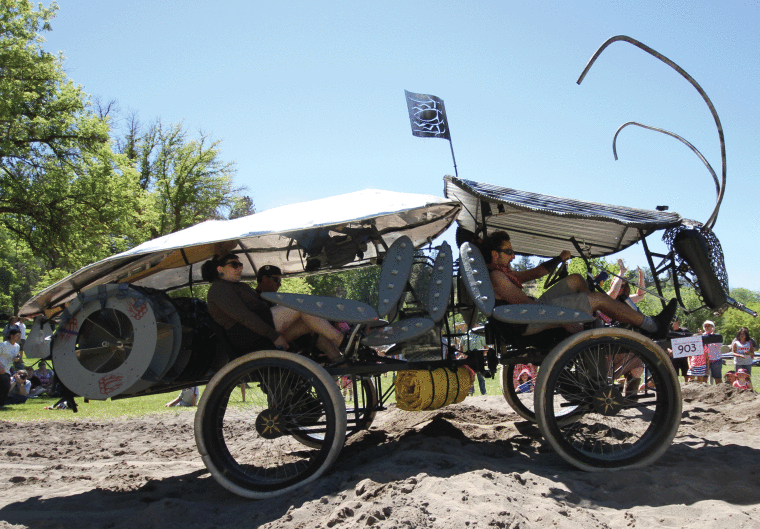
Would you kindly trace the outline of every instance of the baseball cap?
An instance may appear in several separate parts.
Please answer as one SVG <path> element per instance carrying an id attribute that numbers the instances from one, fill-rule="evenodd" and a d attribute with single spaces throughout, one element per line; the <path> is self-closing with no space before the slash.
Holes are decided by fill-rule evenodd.
<path id="1" fill-rule="evenodd" d="M 706 320 L 703 324 L 703 326 L 708 325 L 715 327 L 715 325 L 713 321 L 711 320 Z"/>
<path id="2" fill-rule="evenodd" d="M 259 269 L 257 275 L 257 281 L 261 281 L 264 276 L 269 276 L 282 275 L 281 269 L 279 267 L 272 265 L 265 265 Z"/>

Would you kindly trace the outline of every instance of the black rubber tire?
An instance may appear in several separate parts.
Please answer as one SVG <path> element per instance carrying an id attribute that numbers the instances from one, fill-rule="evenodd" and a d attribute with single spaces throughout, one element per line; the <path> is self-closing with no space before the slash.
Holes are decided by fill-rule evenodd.
<path id="1" fill-rule="evenodd" d="M 345 441 L 346 425 L 345 405 L 337 385 L 322 367 L 309 359 L 289 352 L 272 350 L 255 352 L 241 357 L 222 368 L 207 385 L 195 415 L 195 434 L 197 447 L 208 470 L 223 487 L 240 496 L 256 499 L 268 498 L 287 493 L 319 477 L 335 461 Z M 293 435 L 313 435 L 316 430 L 322 435 L 322 442 L 313 449 L 306 449 Z M 272 427 L 262 426 L 261 418 L 277 418 Z M 241 401 L 240 384 L 247 384 L 246 401 Z"/>
<path id="2" fill-rule="evenodd" d="M 531 422 L 536 423 L 535 404 L 535 390 L 528 393 L 517 393 L 514 383 L 515 364 L 502 366 L 501 373 L 500 384 L 504 398 L 513 410 L 524 419 Z M 562 417 L 558 415 L 558 419 L 564 422 L 577 410 L 574 408 L 562 408 Z M 535 365 L 536 373 L 536 380 L 541 369 L 541 365 Z"/>
<path id="3" fill-rule="evenodd" d="M 504 398 L 513 410 L 524 419 L 532 422 L 536 422 L 533 400 L 533 392 L 527 393 L 517 393 L 514 384 L 514 380 L 515 364 L 503 366 L 501 370 L 500 384 Z"/>
<path id="4" fill-rule="evenodd" d="M 601 328 L 579 333 L 559 343 L 544 361 L 536 384 L 536 411 L 539 428 L 552 447 L 568 462 L 581 469 L 589 471 L 643 467 L 657 460 L 670 446 L 680 424 L 682 405 L 680 386 L 669 358 L 653 341 L 633 331 L 615 328 Z M 577 403 L 578 407 L 571 421 L 560 421 L 555 415 L 561 400 Z M 644 374 L 640 381 L 651 380 L 655 389 L 646 389 L 637 393 L 629 392 L 624 386 L 638 390 L 639 385 L 634 378 Z M 612 394 L 613 400 L 605 399 Z"/>

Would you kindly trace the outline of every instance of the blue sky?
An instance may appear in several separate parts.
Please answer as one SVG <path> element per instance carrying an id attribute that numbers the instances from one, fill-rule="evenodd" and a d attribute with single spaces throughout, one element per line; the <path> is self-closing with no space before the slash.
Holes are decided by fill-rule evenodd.
<path id="1" fill-rule="evenodd" d="M 758 194 L 760 50 L 760 1 L 728 2 L 474 2 L 464 1 L 376 2 L 142 1 L 62 0 L 45 48 L 65 53 L 67 74 L 93 97 L 117 100 L 123 112 L 136 111 L 144 123 L 160 117 L 166 124 L 182 121 L 192 132 L 199 129 L 222 141 L 222 159 L 237 163 L 236 185 L 247 186 L 258 210 L 368 188 L 442 195 L 442 177 L 454 171 L 447 141 L 412 137 L 403 90 L 437 95 L 445 101 L 459 177 L 552 195 L 651 209 L 663 203 L 687 218 L 706 222 L 716 203 L 712 178 L 691 150 L 672 138 L 631 126 L 618 139 L 619 162 L 614 161 L 611 145 L 616 128 L 631 120 L 673 131 L 693 143 L 721 174 L 718 134 L 709 110 L 695 89 L 669 67 L 627 43 L 616 43 L 605 51 L 579 87 L 575 82 L 595 50 L 609 37 L 622 33 L 641 41 L 678 63 L 702 85 L 718 111 L 725 132 L 728 167 L 726 194 L 715 229 L 723 246 L 731 286 L 760 291 L 760 276 L 755 269 L 758 258 Z M 646 264 L 640 245 L 621 254 L 630 266 Z M 655 250 L 664 250 L 657 234 L 648 240 Z"/>

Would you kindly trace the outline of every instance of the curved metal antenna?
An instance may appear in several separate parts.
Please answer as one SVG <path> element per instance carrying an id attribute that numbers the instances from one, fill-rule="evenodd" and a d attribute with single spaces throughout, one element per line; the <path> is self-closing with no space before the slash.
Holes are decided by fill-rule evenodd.
<path id="1" fill-rule="evenodd" d="M 683 143 L 695 153 L 705 165 L 712 176 L 716 187 L 716 195 L 720 196 L 720 192 L 721 186 L 715 171 L 706 159 L 697 148 L 684 138 L 667 130 L 642 124 L 637 122 L 627 122 L 618 128 L 613 139 L 613 153 L 615 160 L 619 160 L 616 151 L 616 141 L 619 133 L 628 125 L 635 125 L 650 130 L 659 132 L 668 135 L 677 139 Z"/>
<path id="2" fill-rule="evenodd" d="M 689 81 L 700 94 L 710 109 L 718 130 L 720 143 L 722 166 L 722 176 L 720 190 L 715 208 L 705 225 L 710 228 L 714 226 L 725 191 L 726 177 L 726 156 L 724 135 L 721 123 L 717 113 L 711 101 L 705 92 L 701 87 L 688 73 L 675 63 L 660 53 L 640 42 L 630 37 L 622 35 L 618 35 L 609 39 L 602 44 L 589 61 L 577 81 L 580 86 L 582 81 L 599 55 L 611 44 L 618 41 L 625 41 L 639 48 L 662 61 L 674 69 L 688 81 Z"/>

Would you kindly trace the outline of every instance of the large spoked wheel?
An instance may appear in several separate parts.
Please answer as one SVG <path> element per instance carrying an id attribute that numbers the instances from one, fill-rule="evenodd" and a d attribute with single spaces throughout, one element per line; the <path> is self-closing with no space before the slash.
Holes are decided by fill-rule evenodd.
<path id="1" fill-rule="evenodd" d="M 537 374 L 542 369 L 540 365 L 526 364 L 513 364 L 505 366 L 502 370 L 500 382 L 503 396 L 512 409 L 523 418 L 531 422 L 536 422 L 535 403 L 535 387 Z M 564 423 L 571 415 L 577 411 L 577 406 L 565 406 L 556 410 L 556 417 Z M 524 372 L 527 376 L 527 380 L 521 376 Z"/>
<path id="2" fill-rule="evenodd" d="M 352 393 L 344 398 L 347 418 L 347 426 L 346 437 L 369 428 L 375 417 L 377 411 L 378 397 L 375 385 L 371 379 L 356 377 L 356 381 L 352 389 Z M 317 431 L 302 431 L 300 432 L 293 432 L 293 436 L 304 445 L 314 448 L 320 447 L 324 441 L 324 433 Z M 361 387 L 359 393 L 354 395 L 356 383 Z"/>
<path id="3" fill-rule="evenodd" d="M 242 357 L 227 365 L 212 378 L 202 396 L 195 418 L 195 433 L 198 449 L 206 466 L 217 481 L 228 490 L 243 497 L 259 499 L 272 497 L 292 490 L 319 477 L 336 459 L 344 443 L 346 431 L 346 414 L 344 402 L 337 385 L 324 369 L 310 359 L 283 351 L 259 351 Z M 299 438 L 317 438 L 321 441 L 313 447 L 304 446 Z M 239 387 L 247 383 L 244 401 Z"/>
<path id="4" fill-rule="evenodd" d="M 543 362 L 536 385 L 536 412 L 539 429 L 554 449 L 567 461 L 579 468 L 587 471 L 641 467 L 658 459 L 670 446 L 680 424 L 682 405 L 680 387 L 669 358 L 655 343 L 635 332 L 622 329 L 606 328 L 592 330 L 577 334 L 560 343 Z M 556 411 L 568 407 L 576 407 L 576 412 L 568 422 Z"/>

